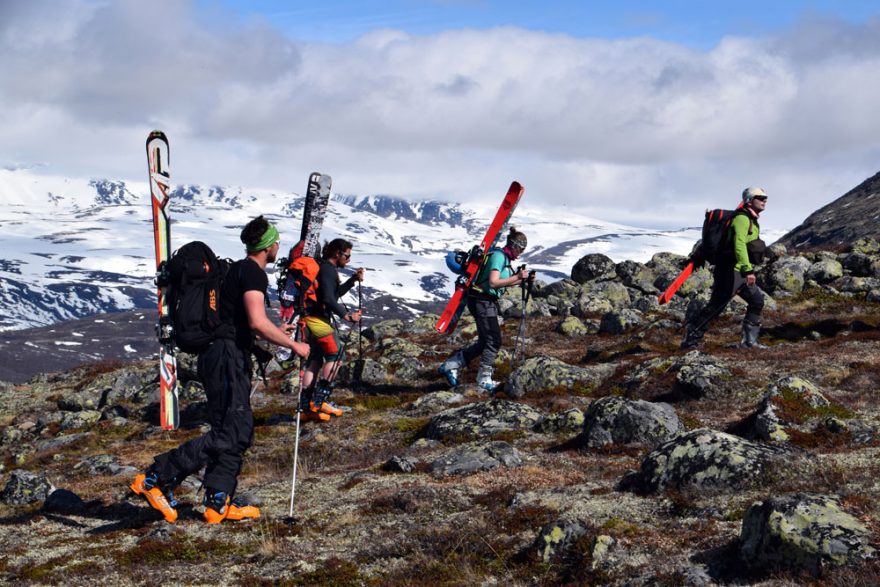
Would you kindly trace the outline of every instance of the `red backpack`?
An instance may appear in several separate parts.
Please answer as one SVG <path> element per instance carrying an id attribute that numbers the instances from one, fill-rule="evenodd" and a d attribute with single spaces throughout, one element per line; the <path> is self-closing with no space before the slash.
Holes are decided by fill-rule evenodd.
<path id="1" fill-rule="evenodd" d="M 301 241 L 290 250 L 288 258 L 282 259 L 280 264 L 282 268 L 277 281 L 280 305 L 280 315 L 282 320 L 289 323 L 297 316 L 304 315 L 306 306 L 317 301 L 316 291 L 317 287 L 316 279 L 319 271 L 319 263 L 313 258 L 302 254 L 304 242 Z"/>

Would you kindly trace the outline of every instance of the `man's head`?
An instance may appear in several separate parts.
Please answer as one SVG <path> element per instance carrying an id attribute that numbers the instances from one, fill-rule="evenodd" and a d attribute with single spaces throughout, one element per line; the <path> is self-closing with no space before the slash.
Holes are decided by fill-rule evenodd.
<path id="1" fill-rule="evenodd" d="M 756 211 L 759 212 L 763 211 L 766 206 L 767 195 L 764 189 L 757 187 L 749 187 L 743 190 L 742 196 L 743 204 L 750 207 Z"/>
<path id="2" fill-rule="evenodd" d="M 248 255 L 252 255 L 257 254 L 265 250 L 267 254 L 266 263 L 273 263 L 276 259 L 280 244 L 280 236 L 275 226 L 270 223 L 261 215 L 249 222 L 243 229 L 240 236 L 240 240 L 245 244 Z"/>
<path id="3" fill-rule="evenodd" d="M 324 245 L 322 253 L 322 259 L 333 262 L 337 267 L 342 268 L 348 264 L 351 256 L 352 243 L 342 238 L 337 238 Z"/>

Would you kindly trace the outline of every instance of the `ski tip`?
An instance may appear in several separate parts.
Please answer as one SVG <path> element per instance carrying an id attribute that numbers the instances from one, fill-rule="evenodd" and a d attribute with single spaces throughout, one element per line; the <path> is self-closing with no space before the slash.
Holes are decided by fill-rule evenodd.
<path id="1" fill-rule="evenodd" d="M 519 182 L 514 180 L 511 184 L 508 193 L 513 193 L 525 191 L 523 187 Z"/>
<path id="2" fill-rule="evenodd" d="M 147 140 L 149 141 L 158 138 L 163 140 L 167 140 L 165 133 L 162 131 L 157 129 L 150 132 Z"/>

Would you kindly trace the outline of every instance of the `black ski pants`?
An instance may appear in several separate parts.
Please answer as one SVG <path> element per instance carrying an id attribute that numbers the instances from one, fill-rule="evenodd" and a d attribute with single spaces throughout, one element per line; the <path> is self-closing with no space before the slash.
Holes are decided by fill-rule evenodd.
<path id="1" fill-rule="evenodd" d="M 250 404 L 250 367 L 246 352 L 237 347 L 232 339 L 217 339 L 198 358 L 198 372 L 206 392 L 211 430 L 203 435 L 188 441 L 177 448 L 155 457 L 153 467 L 159 478 L 160 483 L 173 488 L 189 475 L 206 467 L 203 483 L 205 487 L 233 495 L 237 485 L 237 477 L 241 469 L 243 456 L 253 441 L 253 416 Z"/>
<path id="2" fill-rule="evenodd" d="M 700 336 L 707 330 L 710 323 L 722 313 L 736 293 L 748 304 L 744 320 L 756 325 L 760 323 L 764 302 L 764 294 L 756 285 L 746 286 L 744 277 L 734 269 L 734 261 L 720 261 L 715 267 L 713 272 L 714 282 L 710 300 L 702 309 L 691 318 L 688 325 L 688 332 Z"/>
<path id="3" fill-rule="evenodd" d="M 497 300 L 470 295 L 467 299 L 468 309 L 475 320 L 479 339 L 474 343 L 462 350 L 464 360 L 468 365 L 475 357 L 480 356 L 480 369 L 492 369 L 497 355 L 502 345 L 502 334 L 499 321 L 499 312 Z"/>

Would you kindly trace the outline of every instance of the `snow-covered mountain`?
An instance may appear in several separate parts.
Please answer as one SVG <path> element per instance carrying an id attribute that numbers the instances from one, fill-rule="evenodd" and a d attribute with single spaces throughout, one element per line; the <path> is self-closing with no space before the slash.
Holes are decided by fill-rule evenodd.
<path id="1" fill-rule="evenodd" d="M 153 239 L 148 185 L 144 183 L 97 179 L 85 180 L 38 175 L 28 170 L 0 170 L 0 330 L 27 328 L 94 314 L 155 306 Z M 414 312 L 430 307 L 437 308 L 451 293 L 454 276 L 447 269 L 443 258 L 448 250 L 476 245 L 495 210 L 493 205 L 473 206 L 435 201 L 412 202 L 387 196 L 358 196 L 334 194 L 322 233 L 324 241 L 340 236 L 355 242 L 352 266 L 368 268 L 363 291 L 368 314 Z M 688 252 L 698 236 L 697 228 L 657 231 L 601 222 L 563 209 L 549 209 L 530 196 L 527 191 L 515 214 L 514 224 L 528 235 L 530 246 L 523 260 L 546 281 L 568 276 L 574 263 L 586 253 L 602 252 L 616 261 L 627 259 L 646 261 L 657 251 Z M 194 239 L 207 242 L 220 256 L 239 258 L 244 252 L 238 238 L 241 226 L 250 218 L 262 213 L 281 229 L 284 249 L 298 237 L 304 197 L 298 193 L 212 186 L 181 185 L 174 188 L 170 205 L 174 248 Z M 506 186 L 499 186 L 499 201 Z"/>

